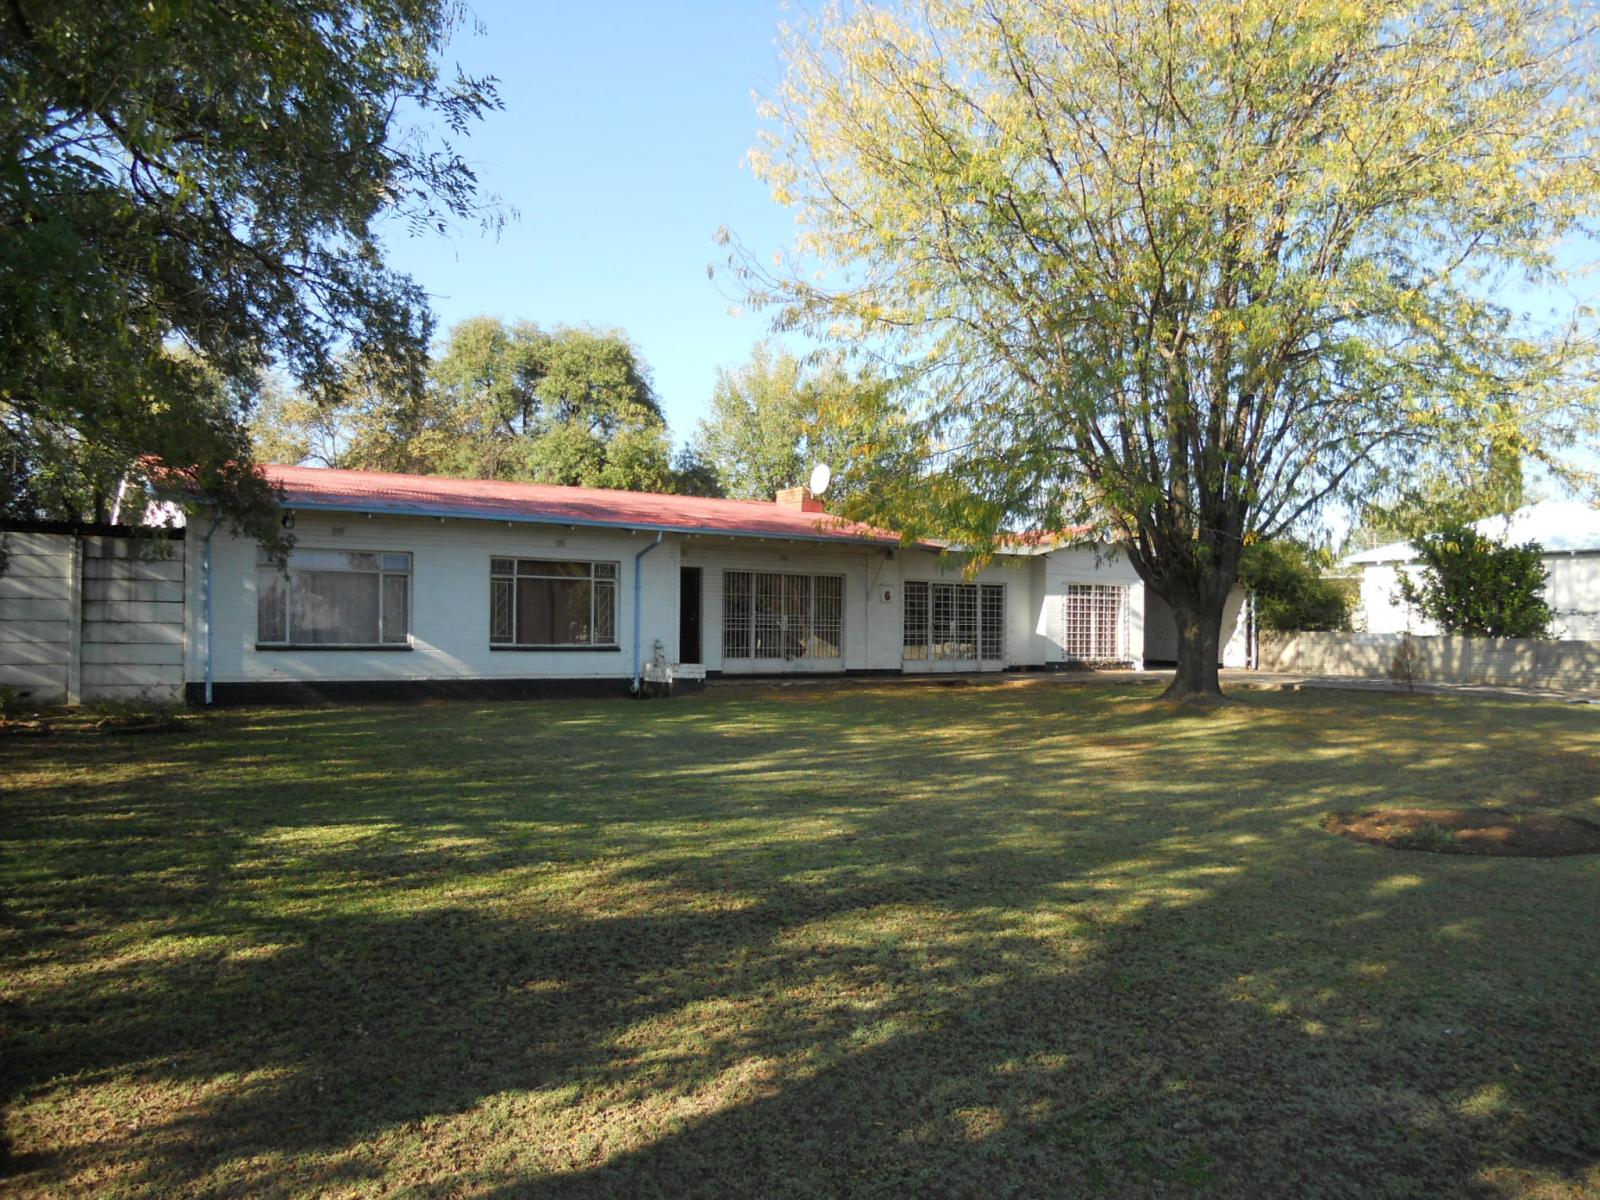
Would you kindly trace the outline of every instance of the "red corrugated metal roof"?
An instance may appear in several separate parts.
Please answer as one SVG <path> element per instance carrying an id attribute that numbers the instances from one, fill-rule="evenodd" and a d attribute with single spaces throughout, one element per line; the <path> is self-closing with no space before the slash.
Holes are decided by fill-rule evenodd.
<path id="1" fill-rule="evenodd" d="M 772 501 L 729 500 L 578 487 L 278 465 L 263 466 L 267 478 L 284 489 L 286 507 L 479 519 L 496 519 L 792 539 L 896 544 L 898 535 L 828 515 L 785 508 Z"/>

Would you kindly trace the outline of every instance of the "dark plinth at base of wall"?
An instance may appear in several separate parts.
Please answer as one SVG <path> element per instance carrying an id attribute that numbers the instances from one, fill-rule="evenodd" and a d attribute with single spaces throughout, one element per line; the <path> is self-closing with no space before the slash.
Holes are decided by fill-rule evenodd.
<path id="1" fill-rule="evenodd" d="M 632 694 L 638 699 L 668 699 L 673 697 L 700 694 L 705 691 L 706 681 L 702 678 L 697 679 L 678 679 L 667 681 L 642 679 L 639 691 Z"/>
<path id="2" fill-rule="evenodd" d="M 441 679 L 214 682 L 212 690 L 212 706 L 302 705 L 447 700 L 485 701 L 504 700 L 593 698 L 616 699 L 631 696 L 630 678 Z M 205 706 L 204 683 L 189 683 L 184 697 L 190 706 Z"/>
<path id="3" fill-rule="evenodd" d="M 896 668 L 851 668 L 843 670 L 745 672 L 730 673 L 719 670 L 707 670 L 707 679 L 738 681 L 742 680 L 761 681 L 775 681 L 801 679 L 849 678 L 883 676 L 898 676 L 906 673 Z"/>
<path id="4" fill-rule="evenodd" d="M 483 701 L 545 699 L 619 699 L 634 696 L 629 678 L 531 678 L 527 679 L 429 679 L 218 682 L 213 684 L 212 706 L 300 705 L 447 700 Z M 728 674 L 714 669 L 706 672 L 708 679 L 771 681 L 852 677 L 904 676 L 908 673 L 896 668 L 854 668 L 843 671 L 749 673 Z M 676 680 L 671 685 L 649 684 L 640 699 L 700 693 L 705 684 L 698 680 Z M 1097 667 L 1131 665 L 1124 663 L 1052 663 L 1043 665 L 1009 666 L 1005 671 L 1089 671 Z M 205 689 L 203 683 L 187 683 L 184 700 L 191 706 L 205 705 Z M 913 672 L 915 678 L 937 680 L 941 672 Z"/>
<path id="5" fill-rule="evenodd" d="M 1131 660 L 1085 660 L 1069 659 L 1045 664 L 1042 670 L 1056 672 L 1072 672 L 1091 673 L 1101 670 L 1127 670 L 1132 668 L 1133 664 Z"/>

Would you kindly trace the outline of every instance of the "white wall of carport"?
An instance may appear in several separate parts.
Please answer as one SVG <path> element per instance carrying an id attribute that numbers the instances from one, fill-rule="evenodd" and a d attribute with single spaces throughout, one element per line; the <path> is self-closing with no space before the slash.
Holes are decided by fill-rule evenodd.
<path id="1" fill-rule="evenodd" d="M 1551 635 L 1560 640 L 1600 640 L 1600 554 L 1549 554 L 1542 559 L 1549 574 L 1544 597 L 1555 614 Z M 1421 567 L 1414 563 L 1366 564 L 1360 578 L 1360 604 L 1355 616 L 1356 631 L 1382 634 L 1408 632 L 1421 636 L 1438 635 L 1439 626 L 1406 603 L 1400 593 L 1400 576 L 1403 571 L 1414 583 L 1420 583 Z"/>
<path id="2" fill-rule="evenodd" d="M 679 541 L 677 552 L 681 566 L 701 566 L 705 667 L 726 673 L 797 673 L 854 670 L 896 671 L 902 668 L 903 586 L 907 580 L 967 582 L 963 556 L 908 548 L 858 547 L 839 548 L 801 543 L 691 537 Z M 722 656 L 723 571 L 747 570 L 805 574 L 836 574 L 844 576 L 844 654 L 839 660 L 724 660 Z M 1014 666 L 1044 662 L 1032 633 L 1040 568 L 1032 558 L 996 559 L 971 578 L 970 582 L 1005 584 L 1007 591 L 1006 663 Z M 674 641 L 668 653 L 678 652 Z"/>
<path id="3" fill-rule="evenodd" d="M 294 532 L 298 547 L 412 552 L 412 650 L 256 650 L 256 544 L 218 531 L 213 541 L 214 680 L 221 682 L 271 682 L 325 680 L 392 680 L 449 678 L 630 678 L 632 673 L 633 577 L 635 553 L 655 540 L 655 534 L 498 522 L 299 512 Z M 495 555 L 618 561 L 618 651 L 573 651 L 490 650 L 489 643 L 489 559 Z M 677 639 L 678 573 L 670 536 L 643 559 L 642 657 L 647 660 L 657 639 L 675 656 Z M 188 539 L 188 680 L 204 681 L 203 522 L 196 522 Z"/>
<path id="4" fill-rule="evenodd" d="M 882 658 L 890 624 L 889 606 L 880 600 L 883 587 L 892 587 L 896 594 L 893 616 L 895 660 L 888 666 L 898 666 L 898 579 L 886 584 L 882 581 L 893 572 L 894 560 L 877 547 L 836 547 L 812 543 L 692 536 L 680 539 L 675 548 L 677 564 L 702 569 L 702 627 L 703 661 L 708 670 L 730 673 L 823 673 L 859 669 Z M 730 570 L 843 576 L 843 653 L 838 659 L 724 659 L 722 653 L 724 572 Z M 671 661 L 677 661 L 676 619 L 674 615 L 674 637 L 667 650 Z M 878 588 L 878 598 L 869 595 L 869 588 Z"/>
<path id="5" fill-rule="evenodd" d="M 1138 662 L 1144 657 L 1146 610 L 1144 586 L 1126 557 L 1111 546 L 1078 546 L 1055 550 L 1043 557 L 1042 593 L 1035 621 L 1035 631 L 1045 664 L 1066 661 L 1063 624 L 1066 589 L 1070 584 L 1113 584 L 1128 587 L 1128 609 L 1125 652 L 1129 659 Z"/>
<path id="6" fill-rule="evenodd" d="M 1177 654 L 1177 631 L 1171 609 L 1161 597 L 1150 591 L 1147 596 L 1144 641 L 1146 662 L 1174 662 Z M 1235 588 L 1226 601 L 1221 628 L 1222 665 L 1232 668 L 1242 668 L 1249 665 L 1248 629 L 1245 617 L 1246 592 L 1241 588 Z"/>
<path id="7" fill-rule="evenodd" d="M 1550 574 L 1545 591 L 1545 599 L 1556 615 L 1552 628 L 1552 637 L 1565 640 L 1600 640 L 1600 554 L 1594 553 L 1547 555 L 1543 561 Z"/>
<path id="8" fill-rule="evenodd" d="M 1005 585 L 1006 625 L 1004 644 L 1004 665 L 1016 666 L 1039 665 L 1043 662 L 1033 634 L 1040 571 L 1036 559 L 1020 556 L 996 557 L 974 575 L 967 575 L 969 560 L 962 554 L 910 549 L 898 552 L 902 583 L 916 581 L 991 584 Z M 903 599 L 898 590 L 894 596 L 892 661 L 886 665 L 913 671 L 947 669 L 961 669 L 961 664 L 933 664 L 913 661 L 901 663 Z M 984 663 L 985 669 L 999 669 L 994 663 Z"/>

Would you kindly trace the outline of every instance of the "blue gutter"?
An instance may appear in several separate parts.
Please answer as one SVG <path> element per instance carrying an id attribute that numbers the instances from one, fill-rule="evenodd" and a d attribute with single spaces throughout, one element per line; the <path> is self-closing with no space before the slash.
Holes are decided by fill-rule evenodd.
<path id="1" fill-rule="evenodd" d="M 279 506 L 286 511 L 309 512 L 330 512 L 438 519 L 473 520 L 582 528 L 594 528 L 704 536 L 719 536 L 809 542 L 831 545 L 867 545 L 897 549 L 901 544 L 897 539 L 796 534 L 756 529 L 708 529 L 698 526 L 679 526 L 633 521 L 604 521 L 584 518 L 471 512 L 422 506 L 396 506 L 317 503 L 285 498 Z"/>
<path id="2" fill-rule="evenodd" d="M 662 543 L 665 531 L 658 528 L 656 540 L 644 546 L 635 556 L 633 578 L 633 640 L 632 644 L 633 676 L 631 691 L 637 694 L 641 689 L 642 564 L 642 559 Z"/>

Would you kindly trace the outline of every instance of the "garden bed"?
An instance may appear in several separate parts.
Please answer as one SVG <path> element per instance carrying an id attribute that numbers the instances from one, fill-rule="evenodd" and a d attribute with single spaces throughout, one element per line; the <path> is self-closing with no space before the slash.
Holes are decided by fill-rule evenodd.
<path id="1" fill-rule="evenodd" d="M 1393 849 L 1453 854 L 1548 858 L 1600 852 L 1600 826 L 1560 813 L 1510 811 L 1502 809 L 1394 808 L 1333 815 L 1324 824 L 1329 831 L 1354 840 Z"/>

